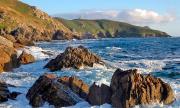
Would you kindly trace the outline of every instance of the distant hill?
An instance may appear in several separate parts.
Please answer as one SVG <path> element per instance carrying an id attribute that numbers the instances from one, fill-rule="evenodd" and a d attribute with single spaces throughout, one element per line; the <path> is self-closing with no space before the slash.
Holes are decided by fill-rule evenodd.
<path id="1" fill-rule="evenodd" d="M 107 20 L 84 20 L 80 19 L 72 20 L 67 20 L 59 18 L 53 18 L 44 12 L 40 10 L 34 6 L 30 6 L 18 0 L 0 0 L 0 36 L 4 36 L 8 35 L 12 36 L 17 40 L 21 39 L 25 39 L 31 41 L 45 41 L 55 39 L 71 39 L 96 38 L 117 37 L 144 37 L 151 36 L 155 37 L 156 36 L 165 37 L 169 36 L 168 34 L 160 31 L 149 29 L 151 28 L 145 27 L 141 27 L 132 25 L 125 23 Z"/>
<path id="2" fill-rule="evenodd" d="M 0 0 L 0 23 L 1 35 L 4 33 L 6 33 L 14 35 L 23 35 L 20 37 L 28 38 L 34 40 L 51 40 L 52 36 L 56 30 L 60 30 L 66 33 L 70 33 L 71 31 L 61 23 L 59 22 L 55 19 L 49 16 L 49 15 L 33 6 L 28 6 L 30 5 L 20 2 L 22 1 L 16 0 Z"/>
<path id="3" fill-rule="evenodd" d="M 146 26 L 147 27 L 143 27 L 132 25 L 127 23 L 115 21 L 107 20 L 101 19 L 103 20 L 88 20 L 82 19 L 68 20 L 60 18 L 55 18 L 57 19 L 63 24 L 67 27 L 73 32 L 76 32 L 82 34 L 80 35 L 89 34 L 91 33 L 94 36 L 98 38 L 99 37 L 166 37 L 170 36 L 166 33 L 161 31 L 155 30 L 152 29 Z"/>

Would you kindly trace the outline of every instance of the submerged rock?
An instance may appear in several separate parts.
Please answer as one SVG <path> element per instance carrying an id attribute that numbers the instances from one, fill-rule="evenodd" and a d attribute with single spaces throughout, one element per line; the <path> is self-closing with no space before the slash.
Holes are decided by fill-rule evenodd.
<path id="1" fill-rule="evenodd" d="M 84 91 L 79 89 L 81 88 L 75 88 L 77 87 L 75 86 L 80 87 L 82 86 L 77 84 L 83 84 L 81 85 L 85 84 L 78 79 L 74 79 L 73 83 L 70 82 L 72 81 L 68 80 L 74 77 L 69 78 L 65 77 L 61 78 L 59 78 L 52 74 L 46 74 L 41 76 L 39 78 L 29 90 L 26 96 L 29 101 L 30 101 L 30 105 L 35 106 L 33 107 L 38 107 L 43 106 L 44 102 L 46 102 L 47 100 L 48 103 L 57 107 L 62 107 L 74 105 L 79 102 L 83 100 L 83 99 L 78 96 L 79 94 L 80 96 L 80 92 L 77 91 Z M 77 81 L 79 83 L 74 83 Z"/>
<path id="2" fill-rule="evenodd" d="M 65 52 L 60 54 L 61 55 L 59 55 L 54 59 L 50 60 L 48 64 L 45 65 L 45 68 L 49 68 L 52 71 L 61 70 L 63 68 L 72 68 L 70 67 L 74 68 L 79 69 L 84 66 L 94 67 L 93 66 L 93 64 L 96 63 L 103 64 L 103 63 L 100 57 L 99 57 L 92 53 L 88 51 L 88 49 L 82 46 L 80 46 L 76 48 L 70 47 L 66 48 Z"/>
<path id="3" fill-rule="evenodd" d="M 123 71 L 119 69 L 117 69 L 114 74 L 112 78 L 111 82 L 112 98 L 111 96 L 112 106 L 114 107 L 123 108 L 127 108 L 132 107 L 139 104 L 152 104 L 157 102 L 158 103 L 171 104 L 174 100 L 175 99 L 174 94 L 172 89 L 168 84 L 163 82 L 161 79 L 148 75 L 147 76 L 139 74 L 135 68 L 135 70 L 131 70 Z"/>
<path id="4" fill-rule="evenodd" d="M 10 71 L 14 68 L 16 68 L 20 66 L 20 64 L 17 58 L 17 53 L 14 48 L 5 46 L 6 45 L 0 45 L 0 72 L 6 71 Z"/>
<path id="5" fill-rule="evenodd" d="M 29 54 L 24 51 L 23 51 L 19 58 L 18 58 L 21 64 L 27 64 L 35 62 L 35 59 L 33 55 Z"/>
<path id="6" fill-rule="evenodd" d="M 101 105 L 107 103 L 109 103 L 110 105 L 111 101 L 111 91 L 110 87 L 104 84 L 103 84 L 100 86 L 99 86 L 94 83 L 90 88 L 89 91 L 88 98 L 88 102 L 92 105 Z"/>

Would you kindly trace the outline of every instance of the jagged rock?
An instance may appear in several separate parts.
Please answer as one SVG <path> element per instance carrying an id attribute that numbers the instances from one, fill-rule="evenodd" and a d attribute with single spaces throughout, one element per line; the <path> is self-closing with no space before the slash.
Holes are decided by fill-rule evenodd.
<path id="1" fill-rule="evenodd" d="M 55 40 L 67 40 L 79 38 L 77 36 L 71 33 L 65 32 L 61 30 L 57 30 L 53 35 L 52 39 Z"/>
<path id="2" fill-rule="evenodd" d="M 111 82 L 112 98 L 111 96 L 112 106 L 114 107 L 123 108 L 127 108 L 132 107 L 139 104 L 151 104 L 157 102 L 159 103 L 170 104 L 174 101 L 174 94 L 172 89 L 168 84 L 163 82 L 161 79 L 148 75 L 147 76 L 139 74 L 135 68 L 135 70 L 131 70 L 123 71 L 119 69 L 117 69 L 114 74 L 112 78 Z"/>
<path id="3" fill-rule="evenodd" d="M 35 45 L 34 42 L 25 38 L 18 38 L 16 42 L 17 43 L 27 46 L 31 46 Z"/>
<path id="4" fill-rule="evenodd" d="M 5 102 L 9 100 L 7 99 L 15 99 L 18 95 L 22 94 L 18 92 L 13 92 L 11 93 L 8 89 L 8 87 L 6 83 L 1 81 L 0 82 L 0 102 Z"/>
<path id="5" fill-rule="evenodd" d="M 6 71 L 10 71 L 14 68 L 16 68 L 20 66 L 20 64 L 17 58 L 17 55 L 15 49 L 13 48 L 2 45 L 0 45 L 0 72 Z"/>
<path id="6" fill-rule="evenodd" d="M 56 58 L 49 61 L 50 62 L 45 65 L 45 68 L 49 68 L 52 71 L 61 70 L 63 68 L 72 68 L 70 67 L 74 68 L 79 69 L 84 66 L 94 67 L 93 66 L 94 63 L 98 63 L 103 64 L 102 60 L 100 59 L 101 58 L 88 51 L 88 49 L 82 46 L 80 46 L 77 48 L 70 47 L 66 48 L 66 49 L 64 53 L 62 53 L 56 57 Z"/>
<path id="7" fill-rule="evenodd" d="M 21 64 L 27 64 L 35 62 L 35 59 L 33 55 L 29 54 L 24 51 L 23 51 L 19 58 L 18 58 Z"/>
<path id="8" fill-rule="evenodd" d="M 105 38 L 106 37 L 104 33 L 100 31 L 97 35 L 99 38 Z"/>
<path id="9" fill-rule="evenodd" d="M 81 80 L 74 76 L 72 77 L 68 77 L 64 76 L 66 77 L 60 77 L 58 81 L 62 83 L 63 84 L 64 84 L 70 88 L 71 88 L 71 90 L 82 98 L 85 99 L 87 98 L 87 95 L 89 91 L 89 86 L 86 84 Z"/>
<path id="10" fill-rule="evenodd" d="M 12 42 L 9 40 L 1 36 L 0 37 L 0 45 L 4 45 L 8 47 L 13 47 L 13 42 Z"/>
<path id="11" fill-rule="evenodd" d="M 83 100 L 69 88 L 66 84 L 62 84 L 56 76 L 52 74 L 46 74 L 39 77 L 39 78 L 29 90 L 26 96 L 29 100 L 31 105 L 35 107 L 39 107 L 43 105 L 46 101 L 51 105 L 53 105 L 57 107 L 62 107 L 74 105 L 79 102 Z"/>
<path id="12" fill-rule="evenodd" d="M 103 84 L 100 86 L 99 86 L 94 83 L 90 88 L 89 91 L 88 98 L 88 102 L 92 105 L 101 105 L 107 103 L 111 103 L 111 93 L 112 95 L 110 87 L 104 84 Z"/>
<path id="13" fill-rule="evenodd" d="M 3 37 L 10 41 L 14 43 L 15 41 L 16 43 L 16 39 L 11 35 L 4 35 Z"/>

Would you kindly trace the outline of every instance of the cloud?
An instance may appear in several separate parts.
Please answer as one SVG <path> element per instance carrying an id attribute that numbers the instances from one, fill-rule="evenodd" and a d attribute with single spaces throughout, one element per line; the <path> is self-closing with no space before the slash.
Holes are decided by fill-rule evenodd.
<path id="1" fill-rule="evenodd" d="M 141 9 L 130 9 L 126 10 L 119 11 L 115 10 L 104 10 L 100 11 L 90 10 L 85 10 L 78 12 L 75 13 L 61 14 L 56 15 L 54 16 L 58 16 L 69 19 L 75 19 L 79 18 L 86 19 L 109 19 L 119 21 L 127 22 L 129 23 L 142 25 L 151 24 L 167 23 L 172 21 L 175 20 L 175 15 L 169 14 L 170 13 L 162 14 L 164 15 L 158 13 L 154 11 Z"/>

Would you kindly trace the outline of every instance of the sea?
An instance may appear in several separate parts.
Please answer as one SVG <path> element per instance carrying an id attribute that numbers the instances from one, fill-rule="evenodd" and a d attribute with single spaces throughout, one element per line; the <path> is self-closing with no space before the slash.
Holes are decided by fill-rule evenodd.
<path id="1" fill-rule="evenodd" d="M 63 40 L 47 42 L 40 42 L 36 43 L 36 46 L 27 47 L 18 50 L 18 55 L 25 51 L 31 54 L 36 58 L 36 62 L 31 64 L 23 65 L 16 69 L 11 72 L 4 72 L 0 75 L 0 79 L 4 81 L 9 84 L 15 85 L 17 87 L 9 87 L 9 91 L 18 91 L 22 93 L 22 94 L 18 96 L 16 100 L 10 100 L 4 103 L 0 103 L 0 107 L 7 108 L 31 108 L 29 102 L 26 98 L 26 94 L 28 90 L 39 77 L 45 73 L 50 73 L 54 74 L 58 76 L 77 76 L 90 86 L 92 84 L 95 82 L 99 85 L 103 84 L 110 85 L 111 78 L 116 69 L 119 68 L 123 70 L 134 69 L 138 69 L 138 72 L 142 74 L 150 74 L 161 79 L 172 87 L 174 91 L 176 99 L 175 102 L 170 105 L 164 105 L 161 103 L 156 103 L 149 105 L 142 106 L 148 108 L 160 108 L 158 107 L 167 108 L 180 108 L 180 38 L 176 37 L 171 37 L 169 38 L 116 38 L 96 39 L 74 40 Z M 51 72 L 47 69 L 42 68 L 47 64 L 49 60 L 55 58 L 59 54 L 63 52 L 68 46 L 77 47 L 81 45 L 89 49 L 89 50 L 102 58 L 106 65 L 100 65 L 96 64 L 92 67 L 85 67 L 79 70 L 69 68 L 67 69 L 63 69 L 60 71 Z M 82 101 L 73 106 L 67 108 L 111 108 L 111 104 L 104 104 L 100 106 L 91 106 L 87 101 Z M 51 105 L 47 103 L 41 108 L 55 108 Z M 138 105 L 133 108 L 138 108 L 142 107 L 141 105 Z"/>

